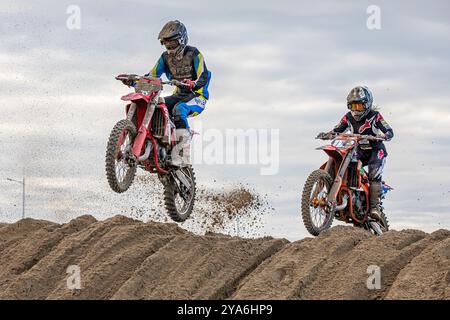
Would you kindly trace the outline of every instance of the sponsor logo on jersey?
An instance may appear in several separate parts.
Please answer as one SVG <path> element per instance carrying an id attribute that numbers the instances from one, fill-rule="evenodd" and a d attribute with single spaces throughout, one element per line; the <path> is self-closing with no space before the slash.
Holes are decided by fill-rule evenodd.
<path id="1" fill-rule="evenodd" d="M 359 133 L 362 134 L 366 129 L 370 129 L 372 127 L 372 123 L 375 117 L 374 115 L 372 118 L 366 120 L 364 124 L 359 128 Z"/>

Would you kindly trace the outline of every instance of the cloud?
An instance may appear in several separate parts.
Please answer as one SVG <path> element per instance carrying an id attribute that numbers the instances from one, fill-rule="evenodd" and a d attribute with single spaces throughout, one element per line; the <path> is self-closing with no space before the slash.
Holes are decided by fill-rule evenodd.
<path id="1" fill-rule="evenodd" d="M 89 211 L 113 213 L 93 198 L 77 211 L 77 201 L 95 189 L 102 194 L 108 194 L 103 169 L 104 149 L 109 132 L 116 121 L 123 117 L 123 104 L 119 97 L 129 90 L 112 78 L 121 72 L 146 73 L 153 65 L 163 50 L 155 37 L 166 20 L 178 18 L 188 25 L 191 43 L 201 50 L 213 75 L 210 100 L 204 113 L 192 122 L 201 121 L 204 129 L 263 128 L 280 129 L 280 174 L 270 179 L 258 176 L 258 170 L 229 166 L 219 168 L 200 165 L 198 170 L 222 179 L 249 180 L 269 194 L 275 194 L 280 186 L 288 191 L 284 197 L 271 197 L 279 215 L 269 219 L 279 235 L 285 230 L 288 237 L 294 238 L 306 235 L 301 226 L 287 228 L 288 224 L 298 220 L 298 193 L 308 173 L 324 161 L 324 155 L 313 149 L 321 143 L 312 139 L 317 132 L 331 129 L 346 111 L 345 97 L 352 86 L 364 83 L 373 89 L 376 103 L 397 134 L 388 146 L 389 158 L 384 175 L 398 187 L 386 204 L 395 215 L 396 226 L 407 225 L 409 213 L 428 213 L 413 223 L 429 227 L 436 226 L 436 216 L 449 228 L 448 220 L 443 219 L 449 194 L 441 193 L 450 188 L 450 169 L 443 160 L 450 156 L 450 85 L 449 62 L 450 42 L 445 41 L 450 29 L 448 15 L 450 3 L 438 0 L 431 5 L 419 1 L 379 2 L 382 18 L 382 30 L 370 31 L 366 28 L 366 9 L 370 1 L 344 2 L 324 1 L 311 6 L 309 1 L 283 1 L 279 2 L 243 1 L 214 2 L 200 1 L 78 1 L 81 11 L 81 30 L 67 30 L 66 25 L 68 1 L 39 1 L 32 2 L 6 0 L 0 6 L 0 63 L 2 67 L 0 97 L 2 102 L 0 124 L 0 180 L 7 176 L 20 177 L 23 170 L 34 179 L 36 195 L 43 198 L 33 204 L 42 218 L 58 219 L 66 211 L 66 217 Z M 19 193 L 7 183 L 0 183 L 0 207 L 2 214 L 11 209 Z M 125 197 L 107 197 L 105 201 L 131 204 Z M 51 200 L 58 187 L 63 196 Z M 420 196 L 421 202 L 411 201 Z"/>

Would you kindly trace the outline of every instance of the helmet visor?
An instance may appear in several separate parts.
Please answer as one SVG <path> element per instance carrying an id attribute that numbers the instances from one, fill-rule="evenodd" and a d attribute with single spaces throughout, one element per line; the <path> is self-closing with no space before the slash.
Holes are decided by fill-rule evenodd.
<path id="1" fill-rule="evenodd" d="M 366 109 L 365 104 L 363 103 L 359 103 L 360 102 L 356 103 L 353 103 L 349 104 L 349 109 L 352 111 L 365 111 Z"/>

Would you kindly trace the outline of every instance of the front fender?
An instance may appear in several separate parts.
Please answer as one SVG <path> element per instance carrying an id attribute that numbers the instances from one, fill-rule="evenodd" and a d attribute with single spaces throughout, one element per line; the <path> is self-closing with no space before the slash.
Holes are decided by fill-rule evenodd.
<path id="1" fill-rule="evenodd" d="M 150 96 L 147 96 L 141 93 L 130 93 L 121 97 L 121 100 L 126 101 L 130 101 L 143 100 L 147 102 L 148 103 L 150 99 Z"/>

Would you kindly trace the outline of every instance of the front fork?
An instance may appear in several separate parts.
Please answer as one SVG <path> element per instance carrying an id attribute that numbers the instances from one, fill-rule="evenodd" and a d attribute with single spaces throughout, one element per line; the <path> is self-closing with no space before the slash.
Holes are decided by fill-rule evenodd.
<path id="1" fill-rule="evenodd" d="M 337 197 L 340 190 L 341 190 L 343 178 L 348 168 L 348 165 L 355 155 L 357 151 L 355 147 L 351 152 L 350 151 L 342 162 L 340 166 L 332 187 L 327 198 L 328 203 L 332 209 L 334 215 L 334 211 L 336 211 L 337 203 Z M 349 199 L 349 210 L 352 220 L 359 223 L 364 223 L 365 219 L 361 220 L 357 218 L 354 214 L 352 204 L 351 194 L 347 188 Z M 341 210 L 345 208 L 345 207 L 337 209 L 337 210 Z M 366 194 L 366 201 L 367 199 L 367 193 Z M 341 206 L 347 206 L 345 204 Z"/>
<path id="2" fill-rule="evenodd" d="M 133 118 L 136 112 L 137 106 L 138 105 L 134 102 L 133 101 L 130 105 L 130 106 L 127 111 L 126 121 L 127 120 L 133 123 Z M 123 130 L 118 140 L 118 144 L 120 147 L 123 143 L 126 136 L 126 132 L 124 131 Z"/>
<path id="3" fill-rule="evenodd" d="M 147 136 L 150 125 L 150 123 L 156 108 L 156 106 L 159 100 L 159 93 L 154 97 L 149 102 L 142 122 L 132 146 L 131 151 L 131 156 L 134 161 L 138 161 L 144 146 Z M 153 146 L 154 154 L 154 160 L 155 166 L 158 172 L 162 174 L 168 174 L 169 172 L 160 167 L 158 159 L 158 152 L 155 150 L 158 150 L 156 142 L 153 136 L 150 134 L 150 139 Z M 127 120 L 133 121 L 132 120 L 138 106 L 133 102 L 130 107 L 127 116 Z"/>
<path id="4" fill-rule="evenodd" d="M 133 121 L 133 118 L 136 112 L 137 106 L 138 105 L 134 102 L 133 101 L 130 105 L 129 109 L 128 110 L 126 119 L 131 122 Z"/>
<path id="5" fill-rule="evenodd" d="M 148 129 L 155 110 L 155 105 L 159 98 L 159 94 L 149 101 L 144 117 L 140 127 L 139 126 L 138 132 L 133 144 L 132 149 L 132 154 L 135 159 L 139 158 L 147 137 Z M 128 120 L 132 121 L 132 120 L 137 108 L 136 103 L 133 102 L 130 107 L 127 117 Z"/>
<path id="6" fill-rule="evenodd" d="M 350 162 L 356 152 L 356 149 L 354 149 L 350 152 L 349 152 L 342 162 L 339 168 L 333 184 L 327 198 L 328 203 L 334 208 L 337 206 L 337 196 L 342 185 L 343 178 Z"/>

